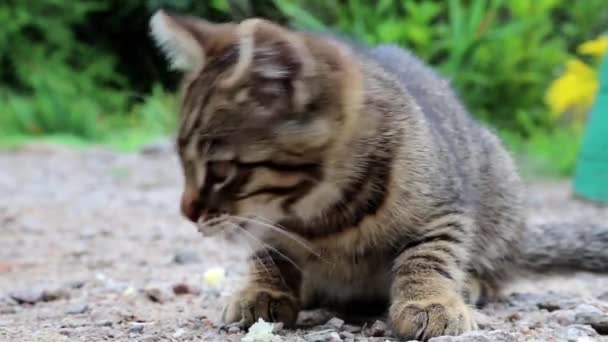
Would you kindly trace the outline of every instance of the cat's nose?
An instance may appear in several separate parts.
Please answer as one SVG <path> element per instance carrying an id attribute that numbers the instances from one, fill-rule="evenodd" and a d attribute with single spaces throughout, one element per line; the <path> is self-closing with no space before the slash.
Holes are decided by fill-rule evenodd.
<path id="1" fill-rule="evenodd" d="M 196 194 L 193 194 L 186 191 L 182 195 L 180 208 L 183 215 L 187 218 L 193 222 L 197 222 L 201 214 L 202 208 L 202 204 L 200 200 Z"/>
<path id="2" fill-rule="evenodd" d="M 192 193 L 186 190 L 182 195 L 180 207 L 182 214 L 191 221 L 195 223 L 200 220 L 205 221 L 227 213 L 227 210 L 222 210 L 214 195 L 204 200 L 201 199 L 198 193 Z"/>

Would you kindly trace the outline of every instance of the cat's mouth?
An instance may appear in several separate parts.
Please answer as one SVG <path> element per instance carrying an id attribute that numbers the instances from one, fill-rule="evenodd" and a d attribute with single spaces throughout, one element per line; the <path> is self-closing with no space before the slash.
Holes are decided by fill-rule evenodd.
<path id="1" fill-rule="evenodd" d="M 217 212 L 208 210 L 202 210 L 199 215 L 198 222 L 201 223 L 215 219 L 221 217 L 222 215 L 226 215 L 226 213 Z"/>
<path id="2" fill-rule="evenodd" d="M 197 227 L 199 232 L 206 236 L 210 236 L 215 234 L 222 230 L 222 227 L 228 218 L 228 214 L 217 212 L 211 212 L 207 210 L 204 210 L 200 212 L 198 220 L 196 222 Z"/>
<path id="3" fill-rule="evenodd" d="M 202 210 L 196 223 L 199 232 L 206 236 L 212 236 L 225 231 L 229 228 L 233 230 L 235 228 L 246 229 L 247 225 L 248 225 L 247 220 L 242 219 L 238 219 L 227 212 L 213 212 L 206 210 Z"/>

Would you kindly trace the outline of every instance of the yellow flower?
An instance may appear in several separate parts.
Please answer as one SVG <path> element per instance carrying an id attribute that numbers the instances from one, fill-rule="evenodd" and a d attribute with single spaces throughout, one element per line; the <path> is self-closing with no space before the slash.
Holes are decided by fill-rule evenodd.
<path id="1" fill-rule="evenodd" d="M 597 57 L 601 57 L 608 52 L 608 35 L 603 35 L 595 39 L 585 42 L 581 44 L 577 47 L 577 52 L 584 55 L 589 55 Z"/>
<path id="2" fill-rule="evenodd" d="M 548 90 L 545 97 L 545 101 L 556 118 L 567 111 L 573 111 L 573 114 L 584 117 L 587 111 L 592 105 L 599 85 L 598 83 L 596 71 L 585 63 L 577 59 L 571 59 L 567 62 L 565 72 L 560 77 L 553 81 Z"/>

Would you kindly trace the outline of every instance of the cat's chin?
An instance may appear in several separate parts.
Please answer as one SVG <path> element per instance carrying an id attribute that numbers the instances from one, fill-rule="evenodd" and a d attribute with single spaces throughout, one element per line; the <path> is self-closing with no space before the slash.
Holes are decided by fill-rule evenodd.
<path id="1" fill-rule="evenodd" d="M 225 232 L 232 229 L 227 229 L 232 225 L 225 219 L 219 218 L 209 218 L 205 215 L 201 215 L 197 221 L 196 224 L 197 229 L 202 235 L 206 237 L 219 236 L 222 232 L 226 233 Z"/>
<path id="2" fill-rule="evenodd" d="M 246 234 L 250 235 L 252 233 L 242 233 L 243 230 L 247 229 L 247 222 L 241 222 L 239 223 L 231 221 L 229 215 L 223 215 L 212 218 L 202 215 L 196 223 L 197 230 L 203 237 L 216 238 L 231 242 L 237 242 L 237 237 L 241 234 Z"/>
<path id="3" fill-rule="evenodd" d="M 223 241 L 233 243 L 238 243 L 239 241 L 238 237 L 239 233 L 236 229 L 232 229 L 228 226 L 219 226 L 216 228 L 202 227 L 199 225 L 197 225 L 198 232 L 205 238 Z"/>
<path id="4" fill-rule="evenodd" d="M 204 237 L 213 237 L 217 236 L 221 234 L 223 230 L 217 230 L 209 229 L 208 227 L 200 226 L 202 225 L 197 225 L 197 229 L 200 234 Z"/>

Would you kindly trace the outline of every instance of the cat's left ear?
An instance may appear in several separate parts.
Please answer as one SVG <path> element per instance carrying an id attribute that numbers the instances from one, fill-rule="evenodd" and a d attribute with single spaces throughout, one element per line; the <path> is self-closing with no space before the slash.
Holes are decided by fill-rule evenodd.
<path id="1" fill-rule="evenodd" d="M 159 9 L 153 16 L 150 21 L 150 26 L 151 34 L 156 43 L 165 55 L 169 61 L 172 69 L 188 72 L 200 70 L 204 67 L 208 56 L 215 49 L 221 48 L 225 45 L 233 42 L 234 38 L 234 24 L 214 24 L 198 18 L 171 14 Z"/>
<path id="2" fill-rule="evenodd" d="M 304 106 L 312 97 L 309 81 L 314 78 L 317 71 L 317 62 L 313 56 L 311 49 L 303 35 L 293 32 L 265 19 L 253 18 L 241 22 L 235 29 L 235 34 L 237 38 L 239 51 L 239 58 L 230 76 L 223 81 L 223 85 L 227 87 L 233 87 L 243 80 L 255 78 L 257 86 L 257 91 L 264 93 L 265 88 L 271 93 L 280 84 L 290 84 L 293 91 L 294 103 L 299 107 Z"/>

